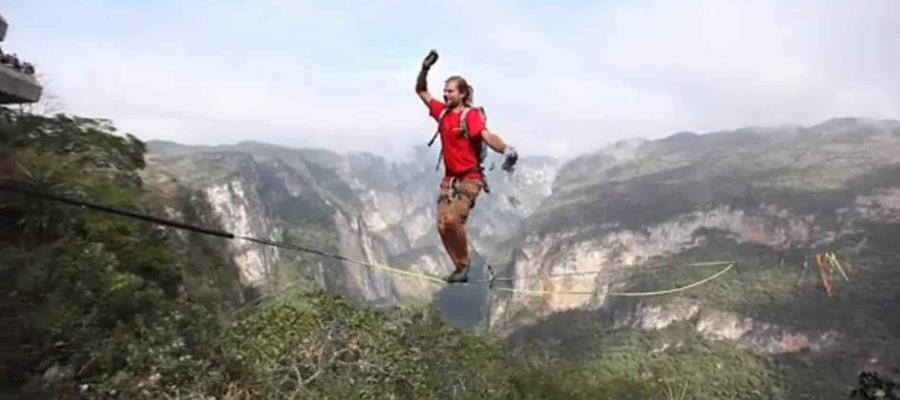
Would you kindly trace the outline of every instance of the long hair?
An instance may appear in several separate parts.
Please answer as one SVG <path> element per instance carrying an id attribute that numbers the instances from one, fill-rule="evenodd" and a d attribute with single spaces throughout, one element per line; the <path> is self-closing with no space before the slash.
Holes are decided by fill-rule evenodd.
<path id="1" fill-rule="evenodd" d="M 456 75 L 447 78 L 444 84 L 451 82 L 451 81 L 456 82 L 458 90 L 462 93 L 464 93 L 463 98 L 463 104 L 468 107 L 471 107 L 474 101 L 474 89 L 463 77 Z"/>

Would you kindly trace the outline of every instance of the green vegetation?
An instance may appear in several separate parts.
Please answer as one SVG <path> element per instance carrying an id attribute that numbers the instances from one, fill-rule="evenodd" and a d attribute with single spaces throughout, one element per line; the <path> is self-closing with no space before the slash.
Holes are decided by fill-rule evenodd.
<path id="1" fill-rule="evenodd" d="M 791 301 L 799 292 L 799 280 L 801 269 L 799 265 L 789 265 L 779 268 L 776 260 L 773 266 L 758 263 L 758 260 L 738 260 L 738 264 L 723 275 L 702 285 L 683 292 L 677 292 L 677 296 L 694 300 L 707 304 L 713 304 L 722 309 L 734 310 L 743 313 L 754 314 L 760 311 L 761 306 L 765 303 Z M 631 277 L 626 291 L 633 292 L 666 290 L 683 287 L 711 276 L 722 270 L 728 265 L 709 265 L 695 266 L 672 265 L 658 268 L 639 269 Z M 649 297 L 642 300 L 647 304 L 663 304 L 669 302 L 674 295 Z M 814 267 L 809 267 L 804 281 L 808 285 L 812 284 L 817 276 Z"/>
<path id="2" fill-rule="evenodd" d="M 557 326 L 582 335 L 573 343 L 579 354 L 533 347 L 511 358 L 501 342 L 485 333 L 451 327 L 431 305 L 385 311 L 362 308 L 314 288 L 315 272 L 302 268 L 316 261 L 305 254 L 283 260 L 271 285 L 262 291 L 265 301 L 248 303 L 223 241 L 72 207 L 5 194 L 0 197 L 0 219 L 15 221 L 0 229 L 0 342 L 11 344 L 0 348 L 0 394 L 54 398 L 243 398 L 556 399 L 733 399 L 784 398 L 783 383 L 774 377 L 771 362 L 728 345 L 705 342 L 682 323 L 657 333 Z M 106 121 L 65 116 L 44 117 L 0 109 L 0 175 L 67 195 L 157 215 L 175 214 L 180 220 L 214 227 L 210 208 L 199 190 L 184 187 L 144 164 L 145 145 L 130 135 L 119 136 Z M 737 282 L 725 277 L 701 294 L 739 307 Z M 288 232 L 285 240 L 326 240 L 329 233 Z M 782 281 L 782 275 L 759 274 L 759 286 Z M 297 210 L 291 217 L 310 218 Z"/>
<path id="3" fill-rule="evenodd" d="M 491 398 L 524 398 L 515 392 L 514 375 L 499 343 L 449 326 L 429 309 L 383 313 L 354 307 L 335 297 L 300 287 L 261 305 L 234 312 L 242 293 L 221 241 L 59 204 L 3 194 L 3 217 L 18 222 L 2 236 L 2 292 L 3 326 L 0 337 L 8 346 L 3 348 L 2 390 L 22 397 L 157 398 L 164 394 L 189 398 L 210 395 L 222 398 L 280 398 L 295 395 L 308 398 Z M 106 121 L 63 116 L 45 117 L 2 109 L 3 176 L 60 193 L 114 206 L 158 214 L 171 210 L 182 219 L 207 226 L 213 223 L 200 193 L 176 186 L 148 187 L 142 179 L 144 144 L 130 136 L 118 136 Z M 299 270 L 282 268 L 277 283 L 303 277 Z M 167 182 L 167 178 L 145 172 L 148 181 Z"/>
<path id="4" fill-rule="evenodd" d="M 682 390 L 689 399 L 769 399 L 784 398 L 782 384 L 773 374 L 770 362 L 761 357 L 736 349 L 731 345 L 704 341 L 686 324 L 680 323 L 660 332 L 650 332 L 627 329 L 617 330 L 596 330 L 590 334 L 565 345 L 568 349 L 545 353 L 543 363 L 552 362 L 555 368 L 538 373 L 538 369 L 531 369 L 532 376 L 524 381 L 530 382 L 530 392 L 540 393 L 539 398 L 677 399 Z M 560 357 L 569 352 L 578 353 L 574 356 Z"/>
<path id="5" fill-rule="evenodd" d="M 227 363 L 234 366 L 237 378 L 233 382 L 239 394 L 252 398 L 267 398 L 294 395 L 304 398 L 405 398 L 426 399 L 463 398 L 514 398 L 509 381 L 511 372 L 507 368 L 500 347 L 485 339 L 448 326 L 433 310 L 415 311 L 398 311 L 388 315 L 354 307 L 342 300 L 322 293 L 293 295 L 290 301 L 264 308 L 236 324 L 223 342 L 222 350 Z"/>
<path id="6" fill-rule="evenodd" d="M 900 331 L 900 319 L 896 314 L 897 295 L 900 291 L 900 277 L 894 268 L 896 259 L 885 259 L 879 253 L 890 247 L 879 248 L 879 238 L 896 237 L 896 225 L 892 230 L 885 229 L 884 235 L 872 226 L 868 229 L 870 248 L 842 259 L 850 280 L 846 281 L 836 273 L 833 278 L 834 296 L 828 296 L 821 283 L 819 273 L 815 265 L 815 250 L 793 250 L 780 253 L 757 246 L 739 245 L 729 240 L 721 240 L 683 254 L 684 262 L 703 259 L 718 259 L 713 253 L 733 255 L 738 262 L 737 268 L 715 280 L 689 291 L 678 293 L 677 297 L 687 298 L 713 308 L 728 310 L 791 330 L 812 335 L 835 330 L 842 335 L 839 346 L 818 355 L 799 353 L 773 356 L 774 366 L 784 381 L 789 398 L 813 399 L 844 390 L 849 378 L 859 373 L 857 360 L 878 359 L 880 365 L 891 366 L 900 365 L 900 351 L 896 339 Z M 722 266 L 684 267 L 669 267 L 639 270 L 631 276 L 627 290 L 657 290 L 686 285 L 704 278 L 718 271 Z M 674 296 L 661 296 L 642 299 L 643 304 L 663 304 L 671 301 Z M 808 262 L 804 271 L 804 256 Z"/>
<path id="7" fill-rule="evenodd" d="M 6 368 L 2 370 L 4 391 L 19 387 L 24 395 L 40 393 L 51 397 L 80 392 L 82 383 L 89 393 L 123 392 L 159 375 L 168 384 L 178 384 L 209 357 L 205 344 L 218 333 L 220 318 L 241 298 L 236 273 L 224 256 L 222 243 L 129 220 L 44 201 L 3 195 L 3 217 L 17 223 L 4 230 L 0 255 L 2 290 L 0 297 L 4 320 L 0 334 L 3 343 L 11 343 L 0 355 Z M 144 145 L 132 136 L 114 136 L 114 129 L 107 121 L 58 115 L 53 117 L 23 114 L 5 108 L 0 111 L 0 139 L 4 179 L 13 179 L 64 194 L 123 208 L 148 211 L 165 208 L 149 202 L 138 174 L 144 166 Z M 189 192 L 172 193 L 170 206 L 190 222 L 210 224 L 203 201 Z"/>

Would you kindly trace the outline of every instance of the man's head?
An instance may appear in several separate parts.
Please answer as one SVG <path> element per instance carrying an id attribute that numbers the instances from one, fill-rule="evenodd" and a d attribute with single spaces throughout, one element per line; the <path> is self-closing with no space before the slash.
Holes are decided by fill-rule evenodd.
<path id="1" fill-rule="evenodd" d="M 469 85 L 465 79 L 460 76 L 452 76 L 446 80 L 443 95 L 444 93 L 444 100 L 448 107 L 453 107 L 461 105 L 471 106 L 473 101 L 474 89 Z"/>

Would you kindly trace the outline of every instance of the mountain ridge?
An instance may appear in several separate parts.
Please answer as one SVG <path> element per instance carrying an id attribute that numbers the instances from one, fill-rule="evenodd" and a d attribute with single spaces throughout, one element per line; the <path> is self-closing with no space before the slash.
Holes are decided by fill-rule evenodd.
<path id="1" fill-rule="evenodd" d="M 809 390 L 822 396 L 838 389 L 831 383 L 861 368 L 888 370 L 900 364 L 900 334 L 894 300 L 900 293 L 900 277 L 890 271 L 895 262 L 882 256 L 900 249 L 900 128 L 898 121 L 838 118 L 803 128 L 745 128 L 702 135 L 677 134 L 655 141 L 631 140 L 592 153 L 560 167 L 552 191 L 538 211 L 525 219 L 520 236 L 509 240 L 506 250 L 517 253 L 502 269 L 512 291 L 494 294 L 491 326 L 507 334 L 514 346 L 555 343 L 589 326 L 597 330 L 638 329 L 667 344 L 653 351 L 672 352 L 684 333 L 710 343 L 727 343 L 755 354 L 766 354 L 792 383 L 790 393 L 798 399 Z M 679 265 L 712 260 L 735 260 L 739 268 L 695 289 L 666 296 L 629 299 L 616 298 L 611 292 L 656 291 L 687 285 L 716 273 L 715 267 L 687 268 Z M 846 282 L 834 271 L 833 296 L 822 286 L 827 272 L 817 272 L 815 257 L 831 251 L 853 267 Z M 570 296 L 534 296 L 529 290 L 588 292 L 594 295 Z M 553 321 L 577 314 L 583 321 L 568 329 Z M 837 365 L 834 369 L 804 369 L 798 365 Z"/>
<path id="2" fill-rule="evenodd" d="M 667 140 L 629 140 L 565 166 L 546 160 L 524 160 L 515 180 L 491 170 L 495 193 L 481 200 L 472 225 L 477 279 L 487 261 L 506 279 L 494 283 L 513 292 L 489 291 L 478 285 L 434 287 L 429 284 L 310 255 L 214 240 L 167 250 L 165 240 L 192 237 L 93 213 L 68 214 L 65 207 L 40 208 L 33 202 L 18 201 L 13 211 L 25 213 L 25 226 L 50 228 L 64 234 L 64 242 L 43 239 L 41 230 L 25 229 L 46 258 L 54 268 L 4 269 L 9 274 L 27 273 L 29 280 L 7 279 L 37 305 L 44 301 L 31 283 L 48 284 L 60 297 L 50 299 L 47 317 L 70 328 L 44 331 L 47 346 L 32 353 L 40 373 L 22 375 L 39 385 L 81 383 L 76 374 L 95 368 L 120 374 L 89 382 L 91 393 L 111 393 L 106 389 L 151 390 L 185 381 L 199 392 L 222 393 L 235 386 L 245 394 L 278 393 L 291 372 L 273 373 L 271 368 L 290 364 L 301 372 L 295 383 L 305 385 L 317 377 L 316 393 L 352 393 L 355 379 L 373 371 L 357 363 L 375 360 L 393 375 L 393 362 L 434 366 L 456 356 L 478 363 L 486 345 L 421 315 L 402 314 L 386 319 L 319 294 L 268 298 L 267 306 L 243 321 L 213 354 L 206 350 L 217 329 L 196 301 L 215 307 L 278 293 L 294 284 L 323 287 L 374 306 L 433 303 L 460 326 L 491 328 L 524 363 L 505 365 L 491 358 L 492 374 L 525 363 L 525 374 L 484 381 L 514 379 L 515 388 L 499 385 L 482 388 L 545 398 L 591 398 L 606 393 L 614 398 L 657 393 L 673 384 L 690 385 L 696 398 L 822 398 L 849 391 L 845 385 L 862 368 L 887 372 L 900 363 L 900 321 L 895 310 L 900 293 L 900 277 L 895 272 L 900 224 L 900 127 L 896 123 L 840 119 L 811 128 L 775 130 L 744 129 L 713 135 L 674 134 Z M 435 172 L 431 153 L 400 169 L 377 156 L 295 151 L 251 143 L 248 151 L 197 151 L 169 143 L 172 154 L 145 154 L 143 142 L 111 138 L 106 129 L 71 129 L 92 123 L 38 118 L 0 131 L 12 136 L 33 176 L 83 191 L 93 199 L 258 237 L 301 244 L 369 262 L 404 263 L 420 272 L 442 274 L 449 267 L 434 231 Z M 684 266 L 692 261 L 736 260 L 730 272 L 693 289 L 660 296 L 621 298 L 612 293 L 657 291 L 696 282 L 716 272 L 719 266 Z M 420 393 L 456 390 L 458 377 L 416 376 Z M 833 271 L 833 281 L 814 264 L 824 253 L 838 256 L 849 280 Z M 12 245 L 1 255 L 30 260 L 30 249 Z M 55 343 L 54 334 L 87 345 L 73 352 Z M 132 336 L 104 334 L 124 322 L 135 329 Z M 342 362 L 326 369 L 314 350 Z M 535 294 L 534 289 L 553 292 L 574 290 L 591 295 Z M 397 386 L 373 386 L 396 393 L 409 387 L 394 379 Z M 91 320 L 86 324 L 64 311 L 69 306 Z M 191 374 L 191 371 L 236 371 L 236 375 Z M 130 314 L 151 312 L 159 317 L 131 320 Z M 28 122 L 39 121 L 46 129 L 28 132 Z M 426 353 L 437 356 L 426 364 L 412 363 Z M 217 261 L 231 273 L 214 275 Z M 11 294 L 2 306 L 15 305 L 17 294 Z M 415 338 L 413 348 L 396 347 Z"/>
<path id="3" fill-rule="evenodd" d="M 452 270 L 436 231 L 436 202 L 440 173 L 434 170 L 435 150 L 419 147 L 417 159 L 404 162 L 392 161 L 370 153 L 341 154 L 327 150 L 295 149 L 253 141 L 224 146 L 188 146 L 171 142 L 151 141 L 147 143 L 148 160 L 171 170 L 195 188 L 206 191 L 219 206 L 224 223 L 272 240 L 292 239 L 304 245 L 317 244 L 344 256 L 376 264 L 404 261 L 413 263 L 401 267 L 441 276 Z M 476 249 L 489 252 L 495 241 L 513 230 L 524 216 L 533 211 L 549 192 L 549 184 L 556 172 L 557 161 L 548 157 L 521 157 L 513 181 L 497 168 L 487 170 L 491 193 L 480 197 L 469 226 L 470 237 Z M 445 299 L 441 303 L 450 308 L 460 308 L 473 295 L 483 299 L 483 291 L 445 289 L 340 262 L 324 261 L 325 276 L 306 278 L 326 282 L 329 289 L 377 305 Z M 272 264 L 288 269 L 323 270 L 314 264 L 285 261 L 289 253 L 279 252 L 269 258 Z M 268 229 L 260 230 L 234 223 L 235 216 L 256 214 Z M 449 312 L 472 325 L 483 319 L 481 305 L 464 312 Z M 267 257 L 251 256 L 244 269 L 248 271 L 273 271 L 273 266 L 259 266 Z M 225 204 L 237 204 L 248 211 L 243 214 L 228 213 Z M 253 285 L 265 285 L 269 280 L 256 272 Z M 310 215 L 320 215 L 320 225 L 310 225 Z M 260 250 L 248 245 L 250 255 Z M 484 254 L 475 254 L 476 260 Z"/>

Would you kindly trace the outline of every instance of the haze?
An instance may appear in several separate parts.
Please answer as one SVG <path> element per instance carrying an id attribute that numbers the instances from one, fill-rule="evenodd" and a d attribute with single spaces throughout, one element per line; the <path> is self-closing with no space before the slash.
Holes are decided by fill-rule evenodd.
<path id="1" fill-rule="evenodd" d="M 642 2 L 436 1 L 235 1 L 227 2 L 47 1 L 7 2 L 2 11 L 10 26 L 3 48 L 36 65 L 49 94 L 62 111 L 111 119 L 122 129 L 144 139 L 166 139 L 188 144 L 222 144 L 253 140 L 298 147 L 317 147 L 343 151 L 366 151 L 399 158 L 429 139 L 435 127 L 413 90 L 416 72 L 428 49 L 436 48 L 442 57 L 430 76 L 430 89 L 437 96 L 447 75 L 462 74 L 474 85 L 476 102 L 486 107 L 490 125 L 523 153 L 570 157 L 625 137 L 662 137 L 678 131 L 708 132 L 752 125 L 811 124 L 835 117 L 897 118 L 900 107 L 900 1 L 690 2 Z"/>

